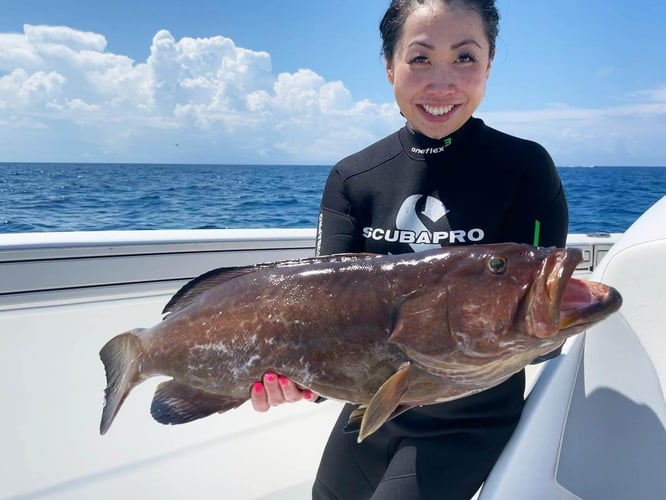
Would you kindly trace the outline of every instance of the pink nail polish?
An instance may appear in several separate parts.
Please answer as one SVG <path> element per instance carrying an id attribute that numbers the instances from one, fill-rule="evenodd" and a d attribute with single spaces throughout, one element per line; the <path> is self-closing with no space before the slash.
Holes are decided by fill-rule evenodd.
<path id="1" fill-rule="evenodd" d="M 271 383 L 275 382 L 276 378 L 277 378 L 275 374 L 271 373 L 267 373 L 266 375 L 265 373 L 265 381 L 269 383 Z"/>
<path id="2" fill-rule="evenodd" d="M 253 392 L 258 395 L 262 393 L 263 391 L 263 384 L 260 382 L 255 382 L 253 385 Z"/>
<path id="3" fill-rule="evenodd" d="M 302 394 L 304 399 L 309 401 L 313 399 L 313 395 L 312 392 L 308 391 L 304 391 Z"/>
<path id="4" fill-rule="evenodd" d="M 282 387 L 286 387 L 288 385 L 289 381 L 289 379 L 281 376 L 278 379 L 279 382 Z"/>

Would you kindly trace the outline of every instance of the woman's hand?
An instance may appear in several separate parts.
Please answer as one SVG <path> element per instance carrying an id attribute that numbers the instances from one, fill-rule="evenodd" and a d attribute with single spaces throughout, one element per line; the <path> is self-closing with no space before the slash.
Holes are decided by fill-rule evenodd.
<path id="1" fill-rule="evenodd" d="M 271 372 L 267 372 L 263 377 L 262 381 L 258 381 L 253 384 L 251 391 L 251 399 L 252 405 L 256 411 L 265 412 L 269 410 L 271 406 L 277 406 L 289 402 L 295 402 L 304 399 L 310 401 L 315 401 L 319 397 L 307 389 L 304 389 L 298 386 L 292 381 L 286 377 L 280 376 Z"/>

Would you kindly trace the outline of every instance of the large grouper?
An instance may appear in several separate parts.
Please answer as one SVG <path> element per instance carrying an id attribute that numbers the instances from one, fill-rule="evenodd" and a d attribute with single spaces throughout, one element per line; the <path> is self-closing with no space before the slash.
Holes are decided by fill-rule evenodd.
<path id="1" fill-rule="evenodd" d="M 150 410 L 155 420 L 165 424 L 180 424 L 238 407 L 249 399 L 251 387 L 267 371 L 278 373 L 324 397 L 361 405 L 352 417 L 359 431 L 359 442 L 391 418 L 412 407 L 432 404 L 468 396 L 499 384 L 537 358 L 560 347 L 565 340 L 620 308 L 621 294 L 604 284 L 571 278 L 581 258 L 580 249 L 546 249 L 511 243 L 447 247 L 421 253 L 395 255 L 345 254 L 213 270 L 189 282 L 176 293 L 164 309 L 165 320 L 150 328 L 133 330 L 112 338 L 99 352 L 106 369 L 107 384 L 100 433 L 106 433 L 131 388 L 150 377 L 160 375 L 173 378 L 158 385 Z"/>

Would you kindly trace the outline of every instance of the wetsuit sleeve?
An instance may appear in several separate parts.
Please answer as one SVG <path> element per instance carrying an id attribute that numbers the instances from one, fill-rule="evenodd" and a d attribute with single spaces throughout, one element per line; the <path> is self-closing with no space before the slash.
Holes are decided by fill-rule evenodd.
<path id="1" fill-rule="evenodd" d="M 337 253 L 358 252 L 362 251 L 357 222 L 351 213 L 351 203 L 345 188 L 344 181 L 338 169 L 334 168 L 330 173 L 323 192 L 317 228 L 316 255 L 328 255 Z"/>
<path id="2" fill-rule="evenodd" d="M 509 211 L 503 231 L 503 241 L 523 243 L 544 247 L 565 247 L 568 228 L 568 207 L 562 184 L 554 164 L 549 154 L 540 145 L 533 144 L 521 179 L 517 188 L 515 198 Z"/>

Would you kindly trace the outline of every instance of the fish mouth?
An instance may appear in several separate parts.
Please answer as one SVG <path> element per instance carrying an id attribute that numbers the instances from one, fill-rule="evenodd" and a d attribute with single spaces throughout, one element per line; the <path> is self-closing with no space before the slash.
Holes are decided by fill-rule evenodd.
<path id="1" fill-rule="evenodd" d="M 560 330 L 572 334 L 582 330 L 587 326 L 602 319 L 620 308 L 622 303 L 622 297 L 616 289 L 601 283 L 571 278 L 567 284 L 561 299 L 559 324 Z"/>
<path id="2" fill-rule="evenodd" d="M 554 250 L 544 261 L 542 267 L 528 293 L 524 302 L 524 315 L 527 333 L 538 338 L 549 338 L 561 331 L 567 336 L 582 331 L 589 325 L 600 320 L 619 309 L 622 302 L 620 294 L 613 288 L 603 284 L 571 277 L 582 257 L 582 252 L 574 248 Z"/>

